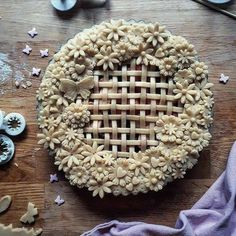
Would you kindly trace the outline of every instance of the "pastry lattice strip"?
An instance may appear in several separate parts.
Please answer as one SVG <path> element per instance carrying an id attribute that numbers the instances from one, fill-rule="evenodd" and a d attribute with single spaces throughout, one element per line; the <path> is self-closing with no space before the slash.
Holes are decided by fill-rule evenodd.
<path id="1" fill-rule="evenodd" d="M 88 107 L 91 113 L 90 121 L 90 125 L 85 128 L 86 142 L 91 145 L 94 140 L 100 145 L 104 145 L 106 150 L 112 151 L 114 157 L 130 157 L 132 153 L 139 150 L 144 151 L 149 147 L 158 145 L 158 142 L 155 138 L 154 126 L 159 116 L 166 115 L 176 115 L 183 112 L 183 108 L 174 100 L 173 89 L 173 80 L 170 78 L 165 78 L 159 75 L 158 67 L 148 67 L 144 65 L 136 66 L 134 58 L 129 65 L 122 65 L 121 68 L 111 71 L 94 70 L 94 77 L 95 85 L 92 93 L 90 97 L 90 102 Z"/>

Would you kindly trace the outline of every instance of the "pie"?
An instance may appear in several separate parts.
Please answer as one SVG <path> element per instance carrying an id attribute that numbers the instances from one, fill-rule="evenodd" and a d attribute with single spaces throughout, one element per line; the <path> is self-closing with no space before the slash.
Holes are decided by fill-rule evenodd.
<path id="1" fill-rule="evenodd" d="M 200 151 L 208 145 L 211 137 L 209 130 L 212 120 L 213 94 L 211 90 L 213 84 L 208 82 L 208 66 L 203 62 L 199 61 L 195 47 L 182 37 L 173 35 L 158 23 L 150 24 L 139 22 L 119 20 L 112 20 L 94 26 L 79 33 L 65 44 L 54 56 L 47 68 L 41 84 L 37 92 L 37 98 L 39 105 L 38 123 L 41 131 L 38 135 L 39 141 L 50 153 L 54 158 L 59 170 L 63 170 L 71 185 L 88 188 L 94 196 L 99 195 L 102 199 L 106 193 L 120 195 L 136 194 L 140 192 L 146 193 L 150 190 L 159 191 L 168 183 L 178 178 L 183 178 L 187 170 L 192 168 L 196 164 Z"/>

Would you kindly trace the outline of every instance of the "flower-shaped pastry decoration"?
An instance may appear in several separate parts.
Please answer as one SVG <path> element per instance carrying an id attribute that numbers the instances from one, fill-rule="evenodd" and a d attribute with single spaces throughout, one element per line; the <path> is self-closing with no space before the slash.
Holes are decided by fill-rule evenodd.
<path id="1" fill-rule="evenodd" d="M 182 69 L 188 67 L 188 65 L 194 62 L 195 62 L 196 52 L 193 45 L 188 43 L 189 42 L 182 42 L 184 43 L 177 44 L 173 50 L 172 49 L 172 54 L 176 56 L 177 57 L 178 67 L 178 68 Z"/>
<path id="2" fill-rule="evenodd" d="M 196 83 L 196 92 L 197 90 L 196 96 L 196 100 L 199 100 L 201 98 L 203 100 L 204 100 L 208 97 L 212 97 L 213 94 L 211 90 L 209 90 L 213 87 L 213 83 L 208 83 L 208 82 L 205 78 L 202 82 L 198 83 Z"/>
<path id="3" fill-rule="evenodd" d="M 74 166 L 69 172 L 68 178 L 72 186 L 73 185 L 77 185 L 79 188 L 84 187 L 87 182 L 88 182 L 89 178 L 88 172 L 85 167 L 81 166 Z"/>
<path id="4" fill-rule="evenodd" d="M 148 173 L 146 173 L 145 180 L 146 187 L 150 188 L 151 190 L 158 191 L 162 189 L 164 184 L 164 182 L 160 180 L 159 179 L 155 169 L 153 169 Z"/>
<path id="5" fill-rule="evenodd" d="M 145 64 L 146 66 L 148 65 L 150 60 L 152 60 L 152 58 L 151 54 L 153 51 L 153 49 L 149 48 L 146 49 L 143 44 L 140 44 L 138 49 L 138 53 L 139 55 L 136 62 L 138 66 L 140 64 Z"/>
<path id="6" fill-rule="evenodd" d="M 107 70 L 109 67 L 112 70 L 114 70 L 114 64 L 118 64 L 119 62 L 118 57 L 118 53 L 114 52 L 112 52 L 112 48 L 111 47 L 107 47 L 106 51 L 103 47 L 101 50 L 98 54 L 95 55 L 95 58 L 98 60 L 97 65 L 98 66 L 103 66 L 103 70 Z"/>
<path id="7" fill-rule="evenodd" d="M 71 184 L 80 188 L 85 187 L 95 196 L 103 197 L 107 194 L 122 195 L 146 193 L 150 190 L 159 191 L 168 183 L 178 178 L 183 178 L 187 170 L 192 168 L 196 164 L 200 151 L 208 145 L 211 137 L 209 130 L 212 120 L 212 108 L 214 103 L 212 89 L 213 84 L 208 81 L 208 67 L 203 62 L 199 61 L 194 46 L 181 36 L 174 36 L 158 23 L 152 24 L 129 22 L 122 20 L 112 20 L 97 25 L 78 34 L 60 49 L 48 66 L 36 95 L 39 105 L 38 124 L 42 132 L 38 134 L 39 142 L 55 157 L 54 164 L 61 170 L 65 172 L 65 176 Z"/>
<path id="8" fill-rule="evenodd" d="M 64 130 L 64 134 L 62 144 L 65 146 L 74 146 L 76 144 L 80 144 L 81 142 L 84 138 L 83 129 L 79 129 L 67 128 L 68 129 Z"/>
<path id="9" fill-rule="evenodd" d="M 193 72 L 195 75 L 195 79 L 199 81 L 204 80 L 202 79 L 207 79 L 208 71 L 208 66 L 203 62 L 196 61 L 196 62 L 191 65 L 191 67 L 193 71 Z"/>
<path id="10" fill-rule="evenodd" d="M 142 155 L 144 154 L 140 152 L 138 153 L 133 153 L 133 159 L 130 159 L 131 164 L 130 167 L 131 170 L 134 170 L 135 175 L 138 176 L 141 171 L 144 175 L 146 172 L 146 170 L 150 168 L 150 164 L 148 163 L 149 157 L 144 155 Z"/>
<path id="11" fill-rule="evenodd" d="M 204 121 L 202 111 L 201 109 L 202 107 L 198 105 L 190 105 L 185 111 L 185 113 L 179 115 L 181 116 L 179 116 L 182 120 L 182 122 L 186 127 L 188 130 L 190 127 L 194 127 L 198 125 L 203 125 Z"/>
<path id="12" fill-rule="evenodd" d="M 99 195 L 101 199 L 102 198 L 103 198 L 105 193 L 110 193 L 112 192 L 111 187 L 114 184 L 110 181 L 109 181 L 107 176 L 102 179 L 97 179 L 99 180 L 93 179 L 91 179 L 88 183 L 88 189 L 89 191 L 93 191 L 93 196 Z"/>
<path id="13" fill-rule="evenodd" d="M 61 156 L 64 157 L 62 161 L 61 162 L 57 162 L 56 160 L 55 164 L 59 166 L 58 168 L 59 170 L 64 169 L 68 170 L 66 169 L 70 168 L 69 169 L 74 166 L 78 166 L 80 164 L 80 160 L 84 158 L 83 154 L 82 156 L 83 149 L 77 144 L 72 147 L 70 146 L 64 147 L 66 148 L 62 151 Z"/>
<path id="14" fill-rule="evenodd" d="M 124 187 L 131 182 L 131 178 L 134 174 L 134 172 L 130 170 L 130 164 L 128 160 L 119 158 L 116 163 L 116 164 L 112 170 L 114 170 L 109 174 L 109 178 L 113 183 L 114 185 L 118 185 Z"/>
<path id="15" fill-rule="evenodd" d="M 106 35 L 107 39 L 110 40 L 114 39 L 114 41 L 118 41 L 120 37 L 126 36 L 125 35 L 127 27 L 125 23 L 124 25 L 122 20 L 115 21 L 113 20 L 109 21 L 111 22 L 105 23 L 105 27 L 106 26 L 103 31 Z"/>
<path id="16" fill-rule="evenodd" d="M 195 77 L 192 71 L 193 70 L 187 69 L 183 69 L 185 70 L 180 70 L 176 73 L 175 74 L 174 81 L 177 83 L 183 84 L 187 83 L 188 84 L 192 83 Z"/>
<path id="17" fill-rule="evenodd" d="M 94 165 L 96 161 L 98 161 L 103 158 L 102 157 L 104 153 L 103 149 L 104 147 L 103 145 L 99 146 L 98 146 L 97 142 L 94 142 L 92 146 L 88 145 L 85 145 L 84 151 L 83 154 L 85 157 L 84 161 L 85 163 L 88 162 L 92 165 Z"/>
<path id="18" fill-rule="evenodd" d="M 171 116 L 164 115 L 156 122 L 156 126 L 154 127 L 154 131 L 155 129 L 157 139 L 162 141 L 163 142 L 182 142 L 177 140 L 180 139 L 183 137 L 183 133 L 184 127 L 182 124 L 182 120 L 179 118 L 171 115 Z"/>
<path id="19" fill-rule="evenodd" d="M 154 25 L 152 24 L 148 25 L 147 30 L 148 31 L 144 33 L 143 36 L 146 40 L 148 43 L 152 43 L 153 47 L 154 47 L 158 44 L 163 44 L 168 37 L 170 35 L 166 31 L 164 26 L 160 26 L 159 23 L 155 23 Z"/>
<path id="20" fill-rule="evenodd" d="M 66 124 L 74 128 L 78 128 L 78 127 L 82 128 L 89 122 L 90 118 L 90 112 L 89 112 L 87 107 L 85 104 L 81 104 L 71 103 L 70 105 L 66 107 L 65 111 L 62 116 Z"/>
<path id="21" fill-rule="evenodd" d="M 85 57 L 86 55 L 86 50 L 88 50 L 88 44 L 87 46 L 85 40 L 84 40 L 80 37 L 76 37 L 75 39 L 69 40 L 68 45 L 67 43 L 67 47 L 69 50 L 68 56 L 73 56 L 75 58 L 81 57 Z"/>
<path id="22" fill-rule="evenodd" d="M 55 145 L 55 144 L 59 144 L 60 142 L 59 138 L 62 134 L 62 131 L 55 131 L 55 130 L 53 127 L 49 129 L 49 130 L 45 128 L 43 133 L 37 135 L 38 138 L 40 139 L 39 144 L 43 144 L 44 145 L 44 149 L 45 148 L 51 147 L 49 148 L 54 149 Z"/>
<path id="23" fill-rule="evenodd" d="M 178 100 L 180 99 L 181 103 L 185 104 L 187 102 L 193 103 L 194 101 L 195 96 L 197 92 L 196 92 L 195 88 L 195 84 L 193 84 L 187 85 L 189 84 L 185 81 L 183 84 L 177 83 L 176 84 L 176 89 L 173 90 L 173 91 L 176 95 L 175 94 L 175 99 Z"/>
<path id="24" fill-rule="evenodd" d="M 160 69 L 160 73 L 165 76 L 171 76 L 175 73 L 176 69 L 177 62 L 176 61 L 175 57 L 171 56 L 169 57 L 167 57 L 160 61 L 159 67 Z"/>

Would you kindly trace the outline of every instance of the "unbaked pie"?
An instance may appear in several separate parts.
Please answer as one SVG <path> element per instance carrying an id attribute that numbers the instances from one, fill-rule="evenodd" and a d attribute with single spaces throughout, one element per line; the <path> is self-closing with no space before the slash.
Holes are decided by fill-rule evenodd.
<path id="1" fill-rule="evenodd" d="M 177 178 L 183 178 L 186 171 L 195 165 L 200 151 L 209 144 L 211 136 L 208 129 L 212 122 L 211 111 L 213 104 L 211 88 L 213 84 L 208 82 L 208 68 L 204 63 L 199 61 L 194 46 L 182 37 L 173 35 L 162 26 L 157 23 L 153 24 L 120 20 L 113 20 L 97 25 L 78 34 L 67 42 L 53 58 L 52 62 L 48 66 L 37 94 L 39 105 L 38 123 L 42 133 L 38 134 L 39 141 L 54 157 L 59 170 L 63 170 L 70 183 L 79 187 L 86 187 L 93 192 L 93 196 L 99 195 L 102 199 L 105 193 L 109 193 L 126 195 L 141 192 L 145 193 L 150 190 L 159 191 L 168 183 Z"/>

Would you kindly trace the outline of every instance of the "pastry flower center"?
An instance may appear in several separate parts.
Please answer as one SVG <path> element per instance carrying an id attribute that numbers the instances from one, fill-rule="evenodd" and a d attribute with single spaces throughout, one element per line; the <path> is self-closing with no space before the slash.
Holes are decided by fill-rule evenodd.
<path id="1" fill-rule="evenodd" d="M 165 123 L 164 128 L 166 132 L 164 132 L 170 135 L 174 134 L 177 130 L 177 126 L 176 128 L 175 124 L 171 123 L 170 124 L 166 124 Z"/>
<path id="2" fill-rule="evenodd" d="M 152 185 L 153 184 L 156 184 L 158 182 L 157 179 L 158 178 L 153 177 L 151 180 Z"/>

